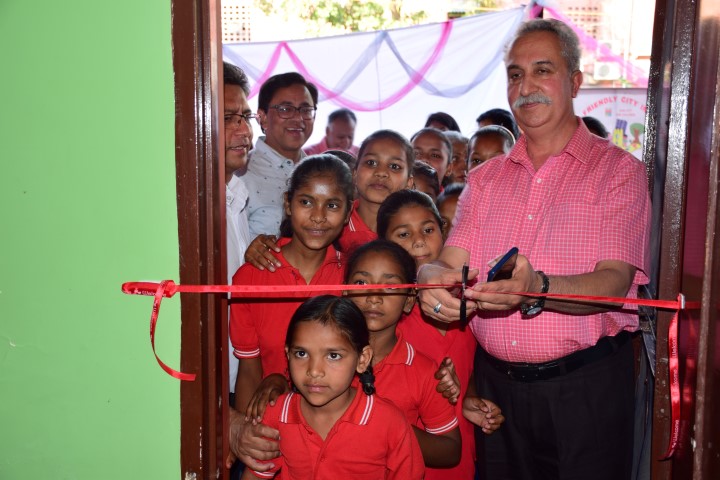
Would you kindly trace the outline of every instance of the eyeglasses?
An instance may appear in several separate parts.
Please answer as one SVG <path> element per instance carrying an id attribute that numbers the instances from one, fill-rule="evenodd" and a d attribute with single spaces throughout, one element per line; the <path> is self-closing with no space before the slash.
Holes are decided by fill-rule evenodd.
<path id="1" fill-rule="evenodd" d="M 239 129 L 243 125 L 243 121 L 249 128 L 251 125 L 250 121 L 254 119 L 259 122 L 257 114 L 250 113 L 246 114 L 224 114 L 224 121 L 225 129 L 231 130 L 234 129 Z"/>
<path id="2" fill-rule="evenodd" d="M 279 104 L 268 107 L 276 110 L 279 117 L 283 119 L 290 119 L 294 117 L 297 112 L 299 112 L 302 119 L 309 120 L 314 119 L 317 108 L 316 106 L 306 106 L 296 107 L 292 105 Z"/>

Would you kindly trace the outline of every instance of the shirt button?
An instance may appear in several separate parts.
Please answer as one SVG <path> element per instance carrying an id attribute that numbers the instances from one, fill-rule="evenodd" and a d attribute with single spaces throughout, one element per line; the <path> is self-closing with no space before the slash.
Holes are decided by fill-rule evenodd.
<path id="1" fill-rule="evenodd" d="M 511 343 L 512 346 L 516 346 L 517 345 L 517 341 L 513 340 Z"/>
<path id="2" fill-rule="evenodd" d="M 532 214 L 529 214 L 528 217 L 529 220 L 532 220 L 533 218 Z"/>
<path id="3" fill-rule="evenodd" d="M 537 178 L 536 182 L 539 184 L 542 183 L 542 179 L 541 178 Z"/>

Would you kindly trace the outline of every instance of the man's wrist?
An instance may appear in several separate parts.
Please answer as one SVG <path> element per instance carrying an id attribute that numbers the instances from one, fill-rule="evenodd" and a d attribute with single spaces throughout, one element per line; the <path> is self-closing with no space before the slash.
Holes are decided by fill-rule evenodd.
<path id="1" fill-rule="evenodd" d="M 543 282 L 543 276 L 542 276 L 540 271 L 536 271 L 535 274 L 535 282 L 534 289 L 531 291 L 540 293 L 542 292 Z"/>
<path id="2" fill-rule="evenodd" d="M 543 310 L 546 298 L 547 297 L 532 297 L 537 299 L 532 304 L 520 304 L 520 310 L 523 315 L 532 316 L 539 314 Z M 536 273 L 540 278 L 541 284 L 538 293 L 543 294 L 548 293 L 550 286 L 550 281 L 548 276 L 543 272 L 538 270 Z"/>

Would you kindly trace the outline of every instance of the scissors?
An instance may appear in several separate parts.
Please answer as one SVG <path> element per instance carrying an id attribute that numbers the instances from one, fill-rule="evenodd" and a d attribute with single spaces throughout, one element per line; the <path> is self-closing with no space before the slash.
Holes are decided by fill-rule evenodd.
<path id="1" fill-rule="evenodd" d="M 466 290 L 469 272 L 469 267 L 467 263 L 465 263 L 462 268 L 462 279 L 460 297 L 461 301 L 460 310 L 460 330 L 464 330 L 467 323 L 467 310 L 465 298 L 465 290 Z"/>

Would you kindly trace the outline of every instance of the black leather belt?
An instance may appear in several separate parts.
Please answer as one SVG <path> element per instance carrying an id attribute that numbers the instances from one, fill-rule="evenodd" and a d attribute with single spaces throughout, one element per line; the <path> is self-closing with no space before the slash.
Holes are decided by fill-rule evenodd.
<path id="1" fill-rule="evenodd" d="M 527 382 L 550 379 L 567 374 L 581 367 L 602 359 L 611 355 L 617 351 L 630 340 L 631 336 L 630 332 L 624 331 L 613 337 L 604 337 L 598 341 L 596 345 L 573 353 L 559 359 L 539 364 L 508 362 L 495 358 L 483 350 L 479 349 L 483 354 L 485 361 L 496 370 L 513 380 Z"/>

